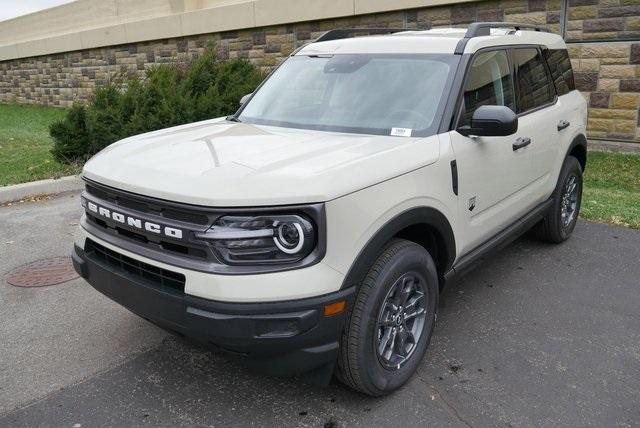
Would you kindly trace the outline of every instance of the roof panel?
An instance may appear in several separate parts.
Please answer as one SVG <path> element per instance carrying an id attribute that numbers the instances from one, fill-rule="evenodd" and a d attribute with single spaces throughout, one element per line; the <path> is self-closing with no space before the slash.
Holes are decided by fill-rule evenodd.
<path id="1" fill-rule="evenodd" d="M 457 44 L 461 37 L 438 35 L 429 35 L 417 33 L 396 33 L 396 35 L 372 36 L 349 38 L 309 44 L 299 51 L 297 54 L 302 55 L 325 54 L 379 53 L 453 53 Z"/>

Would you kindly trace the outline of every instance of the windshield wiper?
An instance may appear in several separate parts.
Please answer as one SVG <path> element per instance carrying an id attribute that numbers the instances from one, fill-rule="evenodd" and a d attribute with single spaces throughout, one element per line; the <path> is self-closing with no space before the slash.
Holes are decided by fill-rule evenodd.
<path id="1" fill-rule="evenodd" d="M 225 118 L 225 120 L 238 123 L 239 123 L 243 122 L 235 116 L 234 115 L 230 115 Z"/>

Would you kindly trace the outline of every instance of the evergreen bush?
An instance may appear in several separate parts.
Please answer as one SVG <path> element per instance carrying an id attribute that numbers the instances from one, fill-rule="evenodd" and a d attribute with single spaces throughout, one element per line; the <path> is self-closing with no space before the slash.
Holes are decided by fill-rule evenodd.
<path id="1" fill-rule="evenodd" d="M 108 145 L 125 137 L 168 127 L 231 114 L 237 109 L 242 96 L 253 91 L 265 76 L 253 64 L 243 59 L 235 59 L 223 62 L 217 60 L 213 49 L 209 49 L 201 56 L 196 58 L 186 66 L 171 64 L 161 64 L 148 69 L 143 78 L 121 78 L 97 89 L 88 105 L 74 104 L 64 119 L 50 125 L 50 134 L 54 140 L 53 156 L 60 161 L 68 163 L 85 160 Z"/>

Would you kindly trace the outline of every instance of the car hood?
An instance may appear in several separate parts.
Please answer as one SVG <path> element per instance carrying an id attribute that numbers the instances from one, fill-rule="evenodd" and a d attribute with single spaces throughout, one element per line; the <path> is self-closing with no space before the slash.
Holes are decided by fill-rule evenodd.
<path id="1" fill-rule="evenodd" d="M 432 163 L 439 157 L 438 137 L 413 138 L 336 133 L 254 125 L 215 119 L 134 136 L 112 144 L 89 160 L 83 170 L 83 177 L 103 184 L 135 193 L 178 202 L 217 207 L 281 205 L 328 201 Z"/>

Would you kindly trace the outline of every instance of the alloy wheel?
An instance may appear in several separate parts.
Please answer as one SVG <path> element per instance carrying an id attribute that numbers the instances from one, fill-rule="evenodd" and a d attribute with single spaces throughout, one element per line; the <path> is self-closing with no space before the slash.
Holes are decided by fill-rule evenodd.
<path id="1" fill-rule="evenodd" d="M 411 358 L 423 333 L 426 314 L 426 304 L 427 296 L 425 292 L 424 280 L 415 273 L 410 272 L 401 276 L 390 289 L 381 307 L 377 323 L 377 331 L 376 352 L 379 360 L 383 367 L 390 370 L 397 370 Z"/>
<path id="2" fill-rule="evenodd" d="M 568 227 L 573 221 L 576 215 L 579 196 L 579 189 L 577 177 L 572 174 L 567 179 L 561 201 L 561 223 L 564 228 Z"/>

